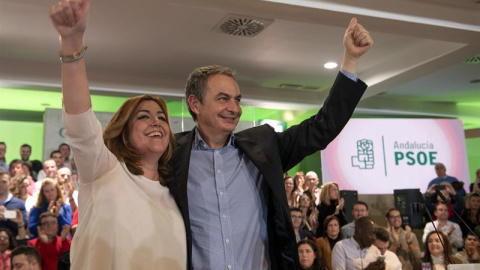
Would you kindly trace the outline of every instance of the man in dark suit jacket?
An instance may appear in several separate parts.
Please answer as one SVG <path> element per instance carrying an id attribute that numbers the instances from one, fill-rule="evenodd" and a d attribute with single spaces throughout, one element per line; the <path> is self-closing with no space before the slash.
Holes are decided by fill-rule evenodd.
<path id="1" fill-rule="evenodd" d="M 218 66 L 209 66 L 196 69 L 189 77 L 186 88 L 186 100 L 191 114 L 197 125 L 192 131 L 176 134 L 177 145 L 170 164 L 176 179 L 168 185 L 183 215 L 187 233 L 188 269 L 299 269 L 296 243 L 283 183 L 283 173 L 297 164 L 306 156 L 326 147 L 339 133 L 349 120 L 366 87 L 355 74 L 359 58 L 373 43 L 369 33 L 353 18 L 344 36 L 345 52 L 341 70 L 323 107 L 316 115 L 280 133 L 275 132 L 273 128 L 267 125 L 252 128 L 233 134 L 241 115 L 240 91 L 231 69 Z"/>

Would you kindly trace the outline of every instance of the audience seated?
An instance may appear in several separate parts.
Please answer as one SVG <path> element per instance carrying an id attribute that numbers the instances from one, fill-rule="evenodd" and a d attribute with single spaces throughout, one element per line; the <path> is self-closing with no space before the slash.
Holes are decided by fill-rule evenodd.
<path id="1" fill-rule="evenodd" d="M 448 238 L 452 246 L 453 252 L 456 252 L 459 247 L 460 249 L 463 245 L 462 233 L 459 225 L 458 224 L 448 220 L 448 209 L 446 204 L 440 201 L 435 208 L 435 215 L 437 216 L 437 220 L 433 221 L 433 225 L 434 224 L 438 231 L 443 232 Z M 425 227 L 422 239 L 425 242 L 430 232 L 435 231 L 434 227 L 430 221 Z"/>
<path id="2" fill-rule="evenodd" d="M 38 237 L 37 228 L 40 222 L 39 217 L 42 213 L 47 212 L 53 213 L 57 216 L 57 220 L 59 225 L 59 229 L 58 234 L 62 233 L 61 232 L 61 228 L 65 225 L 70 225 L 72 217 L 71 209 L 69 205 L 65 204 L 63 194 L 61 190 L 59 185 L 53 179 L 46 178 L 43 182 L 39 193 L 36 205 L 30 210 L 29 227 L 30 232 L 34 237 Z"/>
<path id="3" fill-rule="evenodd" d="M 363 269 L 367 270 L 374 269 L 385 269 L 385 262 L 378 258 L 381 254 L 378 248 L 373 244 L 376 237 L 375 234 L 377 229 L 376 225 L 370 217 L 363 217 L 356 221 L 355 233 L 352 238 L 342 240 L 336 243 L 332 252 L 332 265 L 334 270 L 357 269 Z"/>
<path id="4" fill-rule="evenodd" d="M 31 183 L 31 178 L 24 174 L 14 176 L 11 181 L 12 182 L 12 186 L 10 189 L 13 196 L 20 199 L 24 202 L 26 211 L 26 218 L 28 221 L 29 214 L 31 209 L 36 203 L 37 198 L 37 194 L 31 196 L 28 192 L 28 188 L 30 187 Z"/>
<path id="5" fill-rule="evenodd" d="M 61 227 L 61 233 L 58 237 L 57 232 L 59 229 L 59 224 L 55 213 L 51 212 L 44 212 L 39 216 L 38 237 L 29 241 L 28 240 L 28 245 L 35 247 L 39 252 L 42 263 L 42 269 L 47 270 L 57 270 L 58 262 L 59 257 L 64 253 L 70 250 L 71 241 L 67 237 L 70 231 L 70 226 L 66 224 Z"/>
<path id="6" fill-rule="evenodd" d="M 11 260 L 12 270 L 41 270 L 41 261 L 39 252 L 33 247 L 29 246 L 17 246 L 11 253 Z"/>
<path id="7" fill-rule="evenodd" d="M 313 171 L 309 171 L 305 176 L 305 184 L 307 188 L 304 192 L 304 194 L 308 194 L 316 206 L 319 205 L 320 201 L 320 195 L 321 191 L 318 186 L 319 182 L 319 179 L 317 174 Z"/>
<path id="8" fill-rule="evenodd" d="M 296 192 L 298 197 L 297 198 L 302 195 L 305 189 L 305 180 L 303 171 L 299 171 L 301 172 L 297 172 L 294 177 L 295 188 L 295 192 Z"/>
<path id="9" fill-rule="evenodd" d="M 20 227 L 24 227 L 27 222 L 26 215 L 25 205 L 23 201 L 13 196 L 10 192 L 9 188 L 11 184 L 9 175 L 5 172 L 0 172 L 0 228 L 8 228 L 16 237 L 19 233 Z M 18 221 L 15 219 L 5 218 L 5 212 L 8 210 L 18 210 L 21 214 L 22 220 Z"/>
<path id="10" fill-rule="evenodd" d="M 19 174 L 23 174 L 25 173 L 23 169 L 23 164 L 19 159 L 15 159 L 11 161 L 9 165 L 9 171 L 10 177 L 13 177 Z"/>
<path id="11" fill-rule="evenodd" d="M 78 192 L 76 183 L 72 180 L 72 173 L 70 169 L 65 167 L 58 169 L 56 179 L 58 184 L 60 185 L 63 195 L 65 199 L 65 203 L 69 205 L 71 209 L 72 213 L 73 212 L 77 209 L 78 201 Z"/>
<path id="12" fill-rule="evenodd" d="M 10 255 L 12 250 L 16 247 L 16 243 L 15 239 L 13 235 L 8 229 L 4 228 L 0 228 L 0 270 L 11 270 L 11 260 Z"/>
<path id="13" fill-rule="evenodd" d="M 426 235 L 424 245 L 425 243 L 425 253 L 422 259 L 422 267 L 426 267 L 428 269 L 443 270 L 447 269 L 447 264 L 460 264 L 461 260 L 454 256 L 453 257 L 452 248 L 450 242 L 447 236 L 441 232 L 438 233 L 434 231 L 432 231 Z M 443 242 L 445 249 L 443 247 L 441 242 Z"/>
<path id="14" fill-rule="evenodd" d="M 446 200 L 448 211 L 448 219 L 458 223 L 457 218 L 454 213 L 455 210 L 459 214 L 463 211 L 464 207 L 464 200 L 454 189 L 450 183 L 446 182 L 443 182 L 438 185 L 436 184 L 433 185 L 427 190 L 425 198 L 425 203 L 427 208 L 433 216 L 434 221 L 437 218 L 434 211 L 437 203 L 442 201 L 441 196 L 436 194 L 441 193 Z"/>
<path id="15" fill-rule="evenodd" d="M 313 235 L 308 229 L 304 229 L 305 225 L 305 220 L 304 216 L 299 208 L 290 208 L 290 213 L 294 230 L 297 242 L 304 239 L 313 239 Z"/>
<path id="16" fill-rule="evenodd" d="M 64 167 L 68 168 L 71 170 L 72 170 L 71 157 L 71 151 L 70 146 L 66 143 L 61 143 L 59 146 L 59 150 L 61 154 L 62 160 L 62 166 L 59 166 L 59 168 Z"/>
<path id="17" fill-rule="evenodd" d="M 292 177 L 287 175 L 284 178 L 284 182 L 286 193 L 287 200 L 289 207 L 296 207 L 298 206 L 297 199 L 295 191 L 294 182 Z"/>
<path id="18" fill-rule="evenodd" d="M 386 269 L 389 270 L 402 270 L 402 265 L 397 256 L 392 252 L 388 250 L 390 237 L 388 232 L 386 229 L 379 227 L 376 232 L 376 238 L 374 242 L 374 244 L 380 251 L 381 255 L 385 257 L 384 262 L 385 260 Z"/>
<path id="19" fill-rule="evenodd" d="M 388 230 L 390 238 L 390 245 L 389 250 L 396 254 L 402 265 L 403 270 L 413 270 L 415 264 L 421 257 L 421 251 L 418 240 L 415 234 L 411 230 L 410 226 L 406 225 L 404 230 L 402 227 L 402 219 L 401 214 L 399 210 L 395 208 L 390 208 L 386 213 L 387 230 Z"/>
<path id="20" fill-rule="evenodd" d="M 340 229 L 340 223 L 337 217 L 332 215 L 326 218 L 323 226 L 324 230 L 322 237 L 318 238 L 316 242 L 317 247 L 318 251 L 318 256 L 321 261 L 321 263 L 324 268 L 329 270 L 332 269 L 332 252 L 333 248 L 337 242 L 343 239 L 342 233 Z"/>
<path id="21" fill-rule="evenodd" d="M 323 225 L 326 217 L 330 215 L 334 215 L 338 218 L 340 222 L 340 226 L 344 226 L 347 222 L 343 213 L 344 203 L 344 199 L 339 197 L 339 191 L 338 184 L 334 182 L 330 182 L 325 184 L 321 190 L 320 203 L 317 207 L 318 211 L 318 227 L 316 231 L 316 236 L 318 237 L 322 235 L 324 230 Z"/>
<path id="22" fill-rule="evenodd" d="M 354 203 L 352 211 L 352 215 L 354 219 L 353 221 L 341 227 L 341 228 L 344 238 L 350 238 L 354 235 L 355 231 L 355 223 L 359 218 L 370 215 L 369 214 L 368 210 L 368 206 L 365 202 L 361 201 L 358 201 Z"/>
<path id="23" fill-rule="evenodd" d="M 43 168 L 39 173 L 37 177 L 36 185 L 36 189 L 40 191 L 41 186 L 44 179 L 47 178 L 55 179 L 57 172 L 58 168 L 56 163 L 54 159 L 51 158 L 46 160 L 43 163 Z"/>
<path id="24" fill-rule="evenodd" d="M 476 177 L 474 181 L 470 186 L 470 192 L 475 192 L 480 193 L 480 168 L 478 169 L 477 169 L 475 173 L 475 177 Z"/>
<path id="25" fill-rule="evenodd" d="M 310 240 L 301 240 L 297 245 L 300 265 L 300 269 L 304 270 L 320 270 L 325 269 L 322 266 L 318 257 L 317 248 L 314 242 Z"/>
<path id="26" fill-rule="evenodd" d="M 469 208 L 468 209 L 466 208 L 462 211 L 461 216 L 466 225 L 462 222 L 459 222 L 463 235 L 465 235 L 470 231 L 468 227 L 473 230 L 474 230 L 474 228 L 480 225 L 480 193 L 474 192 L 468 195 L 468 204 Z"/>
<path id="27" fill-rule="evenodd" d="M 32 149 L 31 145 L 27 144 L 23 144 L 20 148 L 20 154 L 22 163 L 28 166 L 29 168 L 30 174 L 35 181 L 39 172 L 42 168 L 42 163 L 38 160 L 30 160 L 31 152 L 32 154 Z"/>
<path id="28" fill-rule="evenodd" d="M 9 166 L 5 158 L 6 150 L 7 147 L 5 142 L 0 142 L 0 171 L 7 172 L 9 172 Z"/>
<path id="29" fill-rule="evenodd" d="M 299 207 L 305 219 L 305 221 L 309 231 L 314 232 L 318 226 L 318 211 L 315 206 L 314 203 L 309 195 L 304 193 L 304 194 L 300 196 L 299 203 Z"/>
<path id="30" fill-rule="evenodd" d="M 464 247 L 462 251 L 456 253 L 455 256 L 463 262 L 461 263 L 467 264 L 472 263 L 479 264 L 480 262 L 480 243 L 475 235 L 471 232 L 467 232 L 464 241 Z"/>

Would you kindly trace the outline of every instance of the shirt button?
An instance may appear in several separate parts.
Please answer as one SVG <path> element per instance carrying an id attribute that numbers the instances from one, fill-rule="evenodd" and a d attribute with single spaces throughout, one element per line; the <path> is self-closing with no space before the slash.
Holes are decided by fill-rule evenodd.
<path id="1" fill-rule="evenodd" d="M 230 264 L 226 267 L 229 269 L 233 268 L 232 267 Z"/>
<path id="2" fill-rule="evenodd" d="M 221 171 L 222 170 L 217 170 L 217 174 L 218 172 L 220 175 Z"/>
<path id="3" fill-rule="evenodd" d="M 223 219 L 226 219 L 226 214 L 224 214 L 222 215 Z"/>
<path id="4" fill-rule="evenodd" d="M 222 196 L 224 195 L 224 192 L 220 192 L 219 195 Z"/>
<path id="5" fill-rule="evenodd" d="M 230 241 L 227 237 L 226 242 L 227 243 L 231 242 Z"/>

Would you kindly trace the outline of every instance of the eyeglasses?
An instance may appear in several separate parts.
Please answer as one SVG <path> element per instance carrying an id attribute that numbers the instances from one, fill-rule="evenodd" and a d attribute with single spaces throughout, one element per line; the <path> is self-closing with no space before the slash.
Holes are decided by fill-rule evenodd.
<path id="1" fill-rule="evenodd" d="M 4 241 L 9 239 L 9 237 L 7 236 L 0 236 L 0 241 Z"/>
<path id="2" fill-rule="evenodd" d="M 292 215 L 291 218 L 294 219 L 303 219 L 303 217 L 302 216 L 298 216 Z"/>
<path id="3" fill-rule="evenodd" d="M 390 219 L 401 219 L 401 216 L 399 215 L 395 216 L 389 216 Z"/>
<path id="4" fill-rule="evenodd" d="M 47 222 L 43 222 L 42 221 L 41 226 L 51 226 L 56 225 L 59 223 L 56 221 L 45 221 Z"/>
<path id="5" fill-rule="evenodd" d="M 286 186 L 294 186 L 294 184 L 292 183 L 285 183 Z"/>

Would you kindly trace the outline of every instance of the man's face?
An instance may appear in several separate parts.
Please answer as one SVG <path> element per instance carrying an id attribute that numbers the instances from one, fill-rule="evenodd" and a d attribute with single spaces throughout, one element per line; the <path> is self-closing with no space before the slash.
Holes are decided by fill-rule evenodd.
<path id="1" fill-rule="evenodd" d="M 52 237 L 56 235 L 58 231 L 58 222 L 56 218 L 52 217 L 48 216 L 50 217 L 45 217 L 41 219 L 40 224 L 41 227 L 43 231 L 48 237 Z"/>
<path id="2" fill-rule="evenodd" d="M 70 169 L 66 168 L 62 168 L 57 171 L 57 181 L 60 185 L 65 183 L 69 183 L 71 178 L 72 173 Z"/>
<path id="3" fill-rule="evenodd" d="M 4 159 L 5 158 L 6 150 L 6 145 L 4 144 L 0 144 L 0 159 Z"/>
<path id="4" fill-rule="evenodd" d="M 473 210 L 479 210 L 480 208 L 480 197 L 476 196 L 471 196 L 470 199 L 470 209 Z"/>
<path id="5" fill-rule="evenodd" d="M 388 248 L 389 242 L 384 242 L 378 239 L 375 239 L 374 244 L 380 251 L 382 256 L 383 255 L 386 253 L 386 252 Z"/>
<path id="6" fill-rule="evenodd" d="M 21 147 L 20 152 L 21 157 L 22 161 L 26 161 L 29 160 L 30 154 L 31 156 L 31 151 L 29 147 Z"/>
<path id="7" fill-rule="evenodd" d="M 27 257 L 23 254 L 19 254 L 21 255 L 17 255 L 12 258 L 12 270 L 36 270 L 40 269 L 38 265 L 35 261 L 32 261 L 32 263 L 28 262 Z"/>
<path id="8" fill-rule="evenodd" d="M 446 174 L 446 169 L 444 165 L 442 164 L 436 164 L 435 166 L 435 170 L 438 177 L 443 178 Z"/>
<path id="9" fill-rule="evenodd" d="M 389 212 L 388 221 L 389 225 L 397 229 L 401 227 L 402 223 L 402 218 L 400 212 L 396 210 L 393 210 Z"/>
<path id="10" fill-rule="evenodd" d="M 365 247 L 369 247 L 373 244 L 376 239 L 375 232 L 376 234 L 376 226 L 371 220 L 367 225 L 360 229 L 360 235 L 358 238 L 361 246 Z"/>
<path id="11" fill-rule="evenodd" d="M 70 156 L 70 147 L 67 145 L 62 145 L 59 150 L 61 152 L 61 156 L 64 158 L 66 158 Z"/>
<path id="12" fill-rule="evenodd" d="M 53 153 L 51 158 L 54 159 L 57 166 L 57 168 L 61 168 L 63 165 L 63 161 L 64 161 L 62 157 L 62 154 L 58 152 L 54 153 Z"/>
<path id="13" fill-rule="evenodd" d="M 449 215 L 447 206 L 443 204 L 440 204 L 436 206 L 435 214 L 437 217 L 439 221 L 444 221 L 448 220 L 448 215 Z"/>
<path id="14" fill-rule="evenodd" d="M 476 237 L 471 235 L 468 235 L 465 240 L 465 247 L 476 248 L 478 248 L 480 245 L 480 244 Z"/>
<path id="15" fill-rule="evenodd" d="M 221 74 L 216 74 L 209 77 L 204 98 L 203 103 L 195 99 L 193 106 L 189 103 L 192 111 L 196 114 L 199 130 L 205 134 L 212 134 L 209 136 L 221 136 L 225 138 L 235 129 L 242 113 L 240 102 L 241 97 L 239 87 L 235 80 L 228 76 Z"/>
<path id="16" fill-rule="evenodd" d="M 47 177 L 53 178 L 56 176 L 57 170 L 57 165 L 55 161 L 53 160 L 48 160 L 44 162 L 44 164 L 43 169 Z"/>
<path id="17" fill-rule="evenodd" d="M 369 213 L 365 205 L 359 204 L 355 204 L 352 210 L 352 215 L 354 218 L 354 220 L 357 220 L 362 217 L 368 216 Z"/>
<path id="18" fill-rule="evenodd" d="M 4 175 L 0 177 L 0 195 L 7 195 L 9 193 L 10 183 L 10 178 L 8 174 L 4 174 Z"/>
<path id="19" fill-rule="evenodd" d="M 307 175 L 305 180 L 307 185 L 308 186 L 310 190 L 315 190 L 313 189 L 317 188 L 319 181 L 318 177 L 317 177 L 313 175 Z"/>

